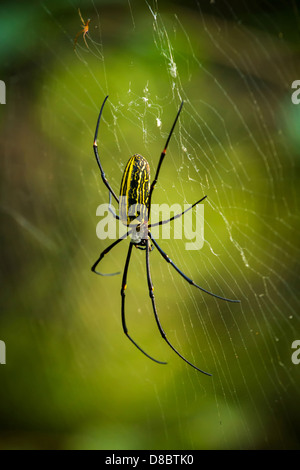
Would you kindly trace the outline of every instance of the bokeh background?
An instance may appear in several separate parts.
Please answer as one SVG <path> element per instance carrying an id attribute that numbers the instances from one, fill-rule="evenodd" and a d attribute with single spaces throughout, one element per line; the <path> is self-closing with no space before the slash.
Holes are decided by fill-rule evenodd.
<path id="1" fill-rule="evenodd" d="M 0 339 L 6 343 L 6 365 L 0 365 L 0 449 L 268 449 L 299 448 L 299 367 L 291 362 L 292 342 L 300 337 L 299 308 L 299 186 L 300 105 L 292 104 L 292 82 L 300 78 L 300 9 L 297 0 L 268 2 L 208 1 L 90 1 L 0 2 L 0 79 L 6 82 L 6 104 L 0 107 L 1 203 L 1 288 Z M 96 206 L 109 200 L 93 156 L 92 141 L 99 108 L 106 94 L 110 94 L 100 128 L 99 147 L 104 168 L 114 189 L 118 191 L 123 168 L 131 154 L 140 153 L 148 159 L 152 174 L 181 100 L 186 101 L 157 185 L 153 203 L 192 203 L 205 194 L 205 246 L 199 251 L 185 251 L 185 240 L 163 240 L 161 245 L 180 267 L 199 284 L 217 294 L 240 299 L 242 304 L 229 304 L 210 297 L 186 284 L 154 250 L 151 254 L 151 266 L 159 315 L 170 340 L 191 362 L 212 373 L 212 377 L 202 375 L 183 363 L 162 340 L 154 322 L 147 290 L 144 253 L 135 249 L 129 273 L 126 301 L 128 327 L 133 337 L 152 355 L 169 363 L 163 367 L 144 357 L 123 335 L 120 314 L 120 276 L 104 279 L 91 274 L 90 267 L 109 242 L 96 237 Z M 103 261 L 103 270 L 123 270 L 128 242 L 124 241 Z M 84 19 L 91 18 L 87 49 L 81 35 L 74 52 L 74 38 L 81 27 L 78 7 Z"/>

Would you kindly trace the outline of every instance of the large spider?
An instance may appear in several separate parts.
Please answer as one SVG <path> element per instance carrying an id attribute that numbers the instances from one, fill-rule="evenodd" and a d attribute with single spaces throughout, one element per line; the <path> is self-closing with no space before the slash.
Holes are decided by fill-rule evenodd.
<path id="1" fill-rule="evenodd" d="M 128 339 L 145 355 L 150 359 L 161 364 L 167 363 L 155 359 L 143 350 L 130 336 L 126 325 L 125 314 L 125 292 L 127 285 L 127 275 L 133 246 L 146 251 L 146 268 L 148 287 L 156 322 L 160 333 L 162 337 L 178 356 L 195 369 L 207 375 L 212 375 L 195 366 L 177 351 L 167 338 L 158 316 L 153 290 L 154 290 L 150 272 L 149 252 L 152 250 L 151 241 L 165 261 L 166 261 L 190 284 L 204 292 L 219 299 L 231 302 L 239 302 L 239 300 L 231 300 L 212 293 L 201 287 L 183 273 L 162 249 L 152 235 L 149 229 L 152 226 L 165 224 L 181 216 L 206 198 L 205 196 L 180 214 L 151 225 L 149 222 L 150 218 L 151 202 L 154 188 L 157 182 L 161 166 L 170 140 L 183 105 L 183 101 L 181 104 L 159 160 L 154 180 L 150 186 L 150 170 L 148 162 L 145 158 L 138 154 L 133 155 L 129 160 L 125 168 L 121 182 L 120 193 L 120 198 L 118 198 L 108 181 L 103 170 L 98 152 L 97 141 L 98 131 L 103 109 L 108 96 L 106 96 L 100 110 L 97 122 L 94 139 L 93 147 L 97 163 L 100 170 L 102 179 L 109 191 L 110 201 L 110 209 L 116 219 L 120 219 L 123 224 L 129 228 L 126 234 L 115 241 L 105 249 L 102 252 L 97 260 L 91 268 L 94 273 L 105 276 L 120 273 L 104 274 L 96 270 L 99 263 L 108 252 L 129 235 L 131 237 L 123 274 L 121 292 L 121 314 L 123 330 Z M 119 216 L 114 213 L 111 206 L 111 196 L 115 199 L 119 206 Z"/>

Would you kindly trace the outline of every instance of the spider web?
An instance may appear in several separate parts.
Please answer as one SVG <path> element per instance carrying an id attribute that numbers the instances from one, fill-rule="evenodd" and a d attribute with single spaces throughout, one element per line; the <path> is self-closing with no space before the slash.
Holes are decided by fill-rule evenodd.
<path id="1" fill-rule="evenodd" d="M 72 447 L 92 447 L 113 449 L 294 448 L 299 447 L 299 369 L 291 360 L 293 340 L 299 339 L 299 243 L 298 180 L 299 108 L 291 102 L 291 83 L 300 78 L 299 51 L 295 37 L 299 32 L 299 13 L 295 2 L 285 5 L 280 2 L 249 5 L 244 2 L 142 2 L 130 1 L 110 7 L 93 1 L 80 4 L 83 19 L 91 18 L 87 49 L 81 36 L 73 52 L 73 40 L 81 25 L 76 3 L 70 3 L 67 11 L 54 11 L 46 1 L 42 7 L 51 36 L 43 35 L 42 46 L 51 63 L 44 61 L 37 110 L 46 144 L 44 149 L 50 181 L 46 201 L 51 202 L 51 224 L 58 228 L 46 241 L 41 233 L 26 227 L 38 243 L 63 257 L 64 263 L 55 269 L 59 274 L 51 284 L 59 295 L 51 301 L 56 325 L 62 312 L 71 333 L 67 340 L 70 359 L 60 367 L 72 364 L 72 373 L 67 375 L 73 389 L 64 420 L 76 423 L 67 444 Z M 102 182 L 92 151 L 93 136 L 100 105 L 108 93 L 109 99 L 104 110 L 98 141 L 100 157 L 108 180 L 117 194 L 125 165 L 132 154 L 140 153 L 149 161 L 152 177 L 181 100 L 184 106 L 169 146 L 153 196 L 153 203 L 191 204 L 205 195 L 204 210 L 204 247 L 197 251 L 185 250 L 185 240 L 178 239 L 171 227 L 171 240 L 159 240 L 160 245 L 180 268 L 200 286 L 218 295 L 241 300 L 241 304 L 229 304 L 202 293 L 188 284 L 162 258 L 156 249 L 149 255 L 159 317 L 170 341 L 190 361 L 212 374 L 211 378 L 198 373 L 178 358 L 162 340 L 155 324 L 148 294 L 144 253 L 134 250 L 128 276 L 126 315 L 130 334 L 152 356 L 168 362 L 168 366 L 158 366 L 141 355 L 123 335 L 120 316 L 120 277 L 100 278 L 90 275 L 90 267 L 110 241 L 96 238 L 96 206 L 108 202 L 108 193 Z M 129 242 L 124 240 L 103 260 L 103 271 L 114 272 L 123 269 Z M 78 411 L 74 401 L 83 405 L 84 425 L 79 425 Z M 36 220 L 40 226 L 42 205 L 37 208 Z M 62 403 L 52 390 L 54 403 Z M 12 216 L 22 225 L 20 215 Z M 58 347 L 57 358 L 64 351 Z"/>

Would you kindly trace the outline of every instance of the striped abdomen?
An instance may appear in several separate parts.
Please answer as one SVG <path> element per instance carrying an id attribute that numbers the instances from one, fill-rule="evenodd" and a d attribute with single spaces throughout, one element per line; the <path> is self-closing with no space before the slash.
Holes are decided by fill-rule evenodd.
<path id="1" fill-rule="evenodd" d="M 120 189 L 119 212 L 120 219 L 125 225 L 129 225 L 134 220 L 138 218 L 139 222 L 144 222 L 148 220 L 148 210 L 150 186 L 150 168 L 146 159 L 140 155 L 136 154 L 130 158 L 125 168 L 122 179 Z"/>

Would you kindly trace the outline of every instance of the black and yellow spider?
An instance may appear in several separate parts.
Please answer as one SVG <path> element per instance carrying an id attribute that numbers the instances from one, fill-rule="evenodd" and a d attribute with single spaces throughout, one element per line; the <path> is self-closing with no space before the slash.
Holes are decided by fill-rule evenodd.
<path id="1" fill-rule="evenodd" d="M 162 364 L 166 363 L 155 359 L 145 352 L 130 336 L 126 325 L 125 314 L 125 292 L 127 285 L 127 275 L 133 246 L 146 251 L 146 268 L 148 287 L 156 322 L 160 333 L 162 337 L 178 356 L 195 369 L 207 375 L 211 375 L 197 367 L 180 354 L 170 342 L 167 337 L 161 325 L 157 312 L 150 271 L 149 254 L 152 249 L 151 245 L 151 241 L 163 258 L 190 284 L 210 295 L 229 302 L 239 302 L 239 300 L 231 300 L 214 294 L 199 286 L 181 271 L 161 248 L 153 237 L 150 231 L 151 226 L 165 224 L 181 216 L 206 198 L 205 196 L 180 214 L 170 218 L 151 225 L 149 222 L 150 218 L 151 200 L 154 188 L 157 182 L 161 166 L 170 140 L 183 105 L 183 101 L 181 104 L 159 160 L 154 180 L 150 185 L 150 170 L 148 162 L 145 158 L 138 154 L 133 155 L 129 160 L 125 168 L 121 182 L 120 193 L 120 198 L 115 194 L 108 181 L 103 170 L 99 157 L 97 143 L 98 131 L 103 109 L 108 96 L 106 96 L 100 110 L 96 127 L 93 146 L 94 152 L 101 174 L 102 179 L 109 191 L 110 201 L 110 208 L 115 218 L 121 220 L 122 223 L 129 228 L 126 234 L 115 241 L 102 252 L 97 260 L 91 268 L 94 273 L 105 276 L 120 273 L 104 274 L 96 270 L 97 266 L 106 254 L 119 243 L 130 235 L 131 237 L 123 274 L 121 292 L 121 314 L 123 330 L 125 334 L 134 345 L 144 354 L 153 361 Z M 115 199 L 119 206 L 119 216 L 115 214 L 111 207 L 111 195 Z"/>

